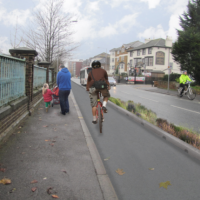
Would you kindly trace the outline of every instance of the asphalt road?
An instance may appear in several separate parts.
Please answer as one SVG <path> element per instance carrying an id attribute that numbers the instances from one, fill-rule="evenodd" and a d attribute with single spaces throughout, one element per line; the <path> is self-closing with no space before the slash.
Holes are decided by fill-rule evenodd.
<path id="1" fill-rule="evenodd" d="M 108 106 L 108 112 L 105 116 L 105 121 L 103 127 L 103 134 L 99 134 L 98 125 L 92 124 L 92 117 L 88 94 L 85 89 L 75 83 L 72 82 L 72 88 L 76 101 L 79 106 L 85 121 L 91 134 L 99 152 L 111 181 L 120 200 L 167 200 L 171 199 L 182 200 L 200 200 L 200 192 L 199 188 L 200 182 L 200 162 L 189 156 L 178 148 L 170 144 L 165 140 L 156 136 L 153 132 L 147 130 L 141 125 L 133 121 L 124 115 L 122 115 L 116 110 Z M 172 184 L 166 189 L 162 187 L 159 187 L 159 183 L 168 181 Z M 118 168 L 123 170 L 125 174 L 120 176 L 115 172 Z M 149 168 L 154 168 L 154 170 L 149 170 Z M 109 159 L 105 161 L 104 159 Z"/>
<path id="2" fill-rule="evenodd" d="M 133 101 L 137 103 L 140 103 L 149 109 L 150 109 L 156 113 L 158 118 L 162 118 L 167 120 L 168 121 L 177 125 L 189 128 L 194 130 L 200 132 L 200 126 L 199 122 L 200 116 L 200 106 L 199 102 L 195 100 L 193 101 L 188 100 L 179 98 L 179 97 L 156 93 L 151 92 L 138 89 L 137 89 L 130 85 L 119 85 L 116 87 L 111 89 L 111 96 L 118 98 L 124 101 L 132 100 Z"/>

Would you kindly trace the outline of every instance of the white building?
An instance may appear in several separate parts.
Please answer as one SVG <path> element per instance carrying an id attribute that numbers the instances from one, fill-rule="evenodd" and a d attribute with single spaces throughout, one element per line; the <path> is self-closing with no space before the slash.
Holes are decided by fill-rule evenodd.
<path id="1" fill-rule="evenodd" d="M 171 38 L 167 37 L 166 39 L 158 38 L 160 39 L 152 39 L 154 40 L 149 39 L 145 39 L 145 43 L 137 47 L 127 50 L 129 52 L 128 55 L 128 64 L 129 70 L 134 67 L 143 62 L 146 64 L 144 65 L 140 65 L 142 71 L 145 70 L 145 72 L 150 72 L 154 70 L 158 70 L 163 71 L 168 74 L 168 66 L 172 66 L 172 68 L 171 72 L 181 74 L 180 67 L 176 62 L 174 62 L 171 52 L 173 43 Z"/>

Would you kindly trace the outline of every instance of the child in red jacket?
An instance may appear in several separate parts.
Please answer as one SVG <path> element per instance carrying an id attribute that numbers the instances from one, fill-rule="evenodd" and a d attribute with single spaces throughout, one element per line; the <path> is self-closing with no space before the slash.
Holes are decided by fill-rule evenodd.
<path id="1" fill-rule="evenodd" d="M 49 89 L 49 85 L 46 83 L 44 83 L 42 90 L 42 92 L 45 104 L 46 110 L 46 112 L 48 112 L 48 108 L 50 108 L 50 104 L 52 100 L 52 96 L 54 93 Z"/>

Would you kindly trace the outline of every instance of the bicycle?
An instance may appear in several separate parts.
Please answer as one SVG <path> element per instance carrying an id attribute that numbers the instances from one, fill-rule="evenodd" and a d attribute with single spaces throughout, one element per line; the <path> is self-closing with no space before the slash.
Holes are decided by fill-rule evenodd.
<path id="1" fill-rule="evenodd" d="M 187 90 L 184 91 L 183 94 L 187 95 L 188 99 L 192 100 L 196 97 L 196 93 L 195 89 L 191 88 L 190 86 L 191 82 L 187 81 L 186 84 L 188 84 Z M 183 88 L 181 87 L 179 87 L 177 91 L 179 96 L 180 96 L 181 92 Z"/>
<path id="2" fill-rule="evenodd" d="M 102 129 L 103 125 L 102 126 L 103 120 L 103 115 L 102 102 L 100 101 L 101 93 L 99 90 L 97 93 L 97 102 L 98 100 L 97 104 L 96 109 L 97 107 L 96 112 L 96 117 L 98 120 L 100 133 L 102 133 Z"/>

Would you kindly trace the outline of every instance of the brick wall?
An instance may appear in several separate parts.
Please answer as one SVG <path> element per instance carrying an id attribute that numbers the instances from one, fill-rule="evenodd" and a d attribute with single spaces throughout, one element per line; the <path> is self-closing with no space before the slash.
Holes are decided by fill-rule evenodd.
<path id="1" fill-rule="evenodd" d="M 158 81 L 158 83 L 157 87 L 160 88 L 167 89 L 168 87 L 168 82 L 166 81 Z M 169 84 L 169 89 L 175 89 L 176 90 L 179 85 L 179 83 L 177 83 L 174 81 L 170 81 Z"/>

